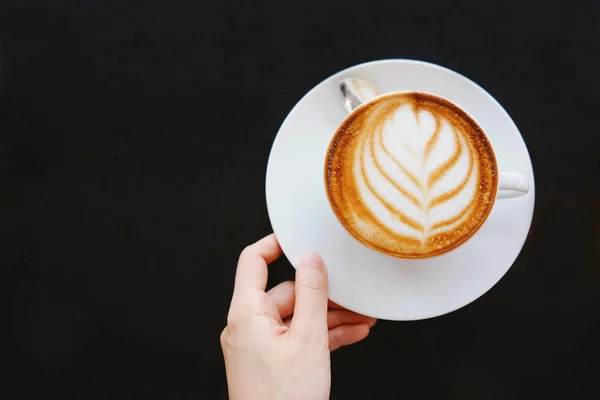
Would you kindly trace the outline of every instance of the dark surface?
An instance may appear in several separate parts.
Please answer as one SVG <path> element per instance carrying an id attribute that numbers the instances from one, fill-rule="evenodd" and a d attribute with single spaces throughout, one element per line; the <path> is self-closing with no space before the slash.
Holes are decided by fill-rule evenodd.
<path id="1" fill-rule="evenodd" d="M 528 144 L 536 175 L 537 199 L 533 230 L 517 262 L 498 285 L 476 302 L 450 315 L 414 323 L 379 322 L 366 342 L 334 352 L 332 399 L 598 399 L 600 395 L 600 4 L 597 0 L 484 5 L 445 1 L 385 1 L 325 6 L 304 2 L 298 6 L 241 1 L 218 5 L 199 0 L 171 1 L 4 1 L 0 1 L 0 356 L 0 398 L 124 399 L 161 399 L 226 398 L 226 384 L 218 337 L 225 321 L 238 252 L 246 245 L 271 231 L 264 198 L 264 174 L 271 143 L 288 110 L 315 84 L 341 69 L 365 61 L 384 58 L 414 58 L 441 64 L 468 76 L 494 95 L 512 116 Z M 272 267 L 272 284 L 293 277 L 293 270 L 285 260 Z"/>

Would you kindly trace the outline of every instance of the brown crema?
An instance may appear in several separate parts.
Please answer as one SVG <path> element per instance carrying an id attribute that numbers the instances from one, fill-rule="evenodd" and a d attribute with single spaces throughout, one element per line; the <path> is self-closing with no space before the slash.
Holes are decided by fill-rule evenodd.
<path id="1" fill-rule="evenodd" d="M 479 125 L 464 111 L 452 103 L 434 95 L 418 92 L 401 92 L 383 95 L 357 108 L 339 126 L 330 144 L 325 161 L 325 184 L 329 201 L 337 217 L 344 227 L 358 240 L 369 247 L 382 253 L 401 258 L 424 258 L 442 254 L 457 247 L 471 237 L 481 226 L 488 216 L 494 203 L 498 184 L 497 164 L 491 145 Z M 447 124 L 453 132 L 455 146 L 454 151 L 425 177 L 415 175 L 402 161 L 394 157 L 394 149 L 387 148 L 382 136 L 382 128 L 400 108 L 408 105 L 416 116 L 423 110 L 432 115 L 436 125 L 417 160 L 425 164 L 438 143 L 442 124 Z M 397 194 L 426 215 L 432 209 L 456 198 L 465 188 L 468 181 L 474 192 L 465 206 L 443 220 L 427 224 L 417 220 L 399 204 L 394 204 L 370 180 L 366 172 L 364 152 L 369 156 L 376 171 Z M 450 188 L 434 196 L 429 194 L 433 186 L 442 180 L 457 164 L 461 157 L 469 160 L 464 177 Z M 366 203 L 365 195 L 359 187 L 395 218 L 419 236 L 397 232 L 389 227 Z M 402 172 L 413 189 L 391 176 L 377 161 L 375 146 Z M 414 149 L 406 145 L 407 153 L 414 155 Z"/>

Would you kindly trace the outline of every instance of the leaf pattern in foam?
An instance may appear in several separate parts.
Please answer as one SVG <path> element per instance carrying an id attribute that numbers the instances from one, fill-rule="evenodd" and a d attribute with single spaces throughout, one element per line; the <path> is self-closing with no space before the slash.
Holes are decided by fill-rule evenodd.
<path id="1" fill-rule="evenodd" d="M 379 118 L 367 122 L 367 128 L 359 146 L 359 156 L 357 161 L 360 166 L 358 177 L 363 188 L 364 201 L 378 220 L 394 231 L 424 241 L 432 235 L 449 230 L 461 223 L 468 215 L 473 203 L 477 180 L 476 155 L 469 140 L 464 137 L 446 121 L 427 111 L 416 112 L 410 105 L 405 105 Z"/>

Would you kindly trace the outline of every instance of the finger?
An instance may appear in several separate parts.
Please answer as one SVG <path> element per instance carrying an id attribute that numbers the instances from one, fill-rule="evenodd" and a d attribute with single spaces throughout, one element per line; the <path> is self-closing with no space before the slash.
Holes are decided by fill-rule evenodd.
<path id="1" fill-rule="evenodd" d="M 366 325 L 370 328 L 376 323 L 376 319 L 358 314 L 350 311 L 344 310 L 329 310 L 327 317 L 328 327 L 330 329 L 343 325 Z"/>
<path id="2" fill-rule="evenodd" d="M 274 234 L 272 234 L 245 248 L 242 252 L 239 259 L 236 273 L 234 295 L 244 290 L 252 288 L 264 291 L 266 287 L 268 275 L 267 264 L 277 259 L 281 254 L 281 249 Z"/>
<path id="3" fill-rule="evenodd" d="M 336 314 L 340 311 L 333 310 L 329 310 L 327 319 L 328 321 L 328 328 L 329 330 L 345 325 L 365 325 L 371 328 L 376 324 L 377 320 L 374 318 L 363 316 L 359 314 L 351 313 L 348 315 L 342 315 Z M 284 326 L 290 327 L 292 322 L 293 316 L 287 316 L 289 317 L 284 317 L 282 322 Z"/>
<path id="4" fill-rule="evenodd" d="M 329 330 L 329 350 L 333 351 L 341 347 L 355 343 L 367 337 L 369 333 L 369 326 L 361 324 L 362 325 L 343 325 Z"/>
<path id="5" fill-rule="evenodd" d="M 281 248 L 276 238 L 275 234 L 270 234 L 252 245 L 251 246 L 266 263 L 269 264 L 276 260 L 281 256 L 282 252 Z"/>
<path id="6" fill-rule="evenodd" d="M 329 309 L 337 309 L 341 310 L 345 309 L 345 308 L 330 300 L 329 299 L 328 304 Z"/>
<path id="7" fill-rule="evenodd" d="M 295 302 L 295 286 L 293 281 L 287 281 L 283 282 L 269 290 L 268 294 L 276 305 L 279 314 L 282 320 L 283 319 L 288 317 L 293 314 Z"/>
<path id="8" fill-rule="evenodd" d="M 296 300 L 294 312 L 294 316 L 290 330 L 291 334 L 295 335 L 299 335 L 305 338 L 312 338 L 325 337 L 327 330 L 328 286 L 328 279 L 325 265 L 321 257 L 315 254 L 310 254 L 301 260 L 297 268 L 295 288 Z"/>

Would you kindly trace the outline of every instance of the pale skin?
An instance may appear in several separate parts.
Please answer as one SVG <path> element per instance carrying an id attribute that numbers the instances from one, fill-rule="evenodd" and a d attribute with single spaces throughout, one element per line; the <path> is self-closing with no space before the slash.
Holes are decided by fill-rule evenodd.
<path id="1" fill-rule="evenodd" d="M 328 300 L 328 280 L 326 267 L 321 257 L 315 254 L 309 254 L 301 260 L 296 271 L 296 281 L 284 282 L 266 292 L 268 272 L 268 265 L 281 255 L 281 249 L 274 235 L 270 235 L 244 249 L 238 261 L 234 290 L 226 326 L 221 335 L 221 343 L 225 361 L 230 400 L 320 400 L 329 398 L 331 381 L 330 362 L 330 352 L 343 346 L 355 343 L 367 337 L 376 320 L 344 309 Z"/>

